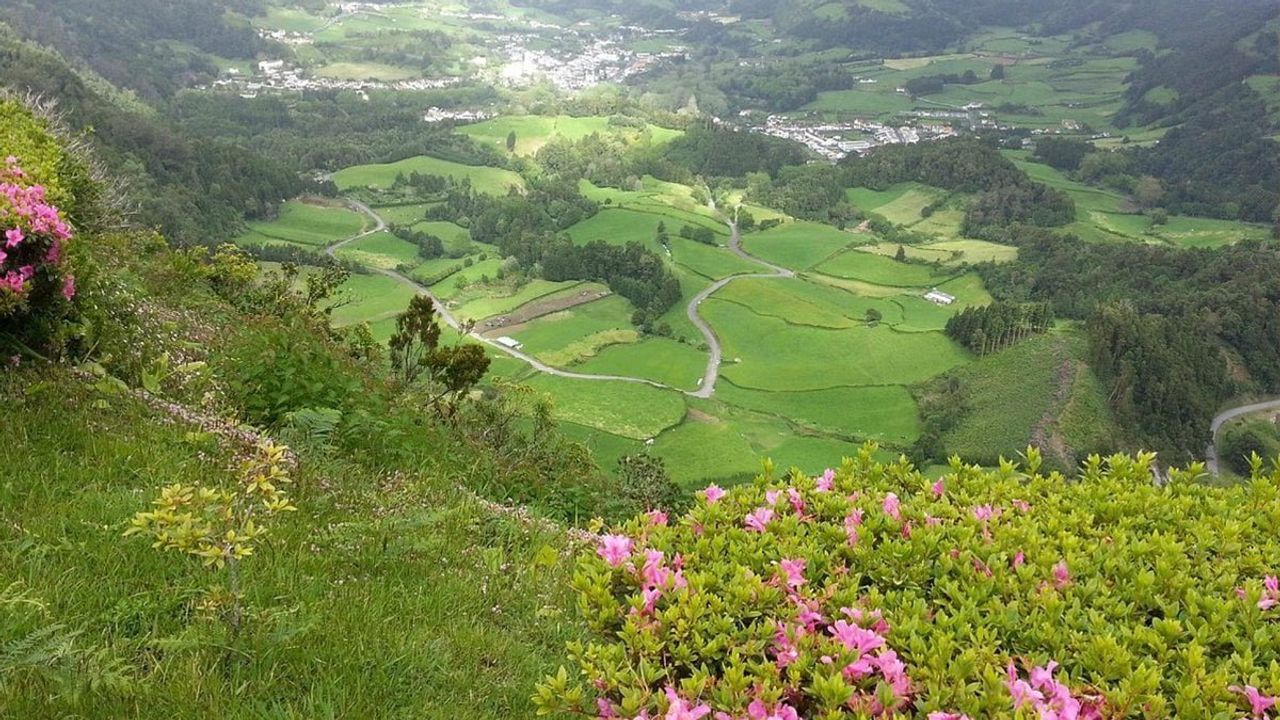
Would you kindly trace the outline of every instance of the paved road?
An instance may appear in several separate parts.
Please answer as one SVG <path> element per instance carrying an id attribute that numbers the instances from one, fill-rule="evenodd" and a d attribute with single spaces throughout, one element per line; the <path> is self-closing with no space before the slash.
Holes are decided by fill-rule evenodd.
<path id="1" fill-rule="evenodd" d="M 728 222 L 731 231 L 730 250 L 742 259 L 768 267 L 772 272 L 733 275 L 717 281 L 695 296 L 687 307 L 687 316 L 702 334 L 710 352 L 709 360 L 701 383 L 698 389 L 688 394 L 694 397 L 709 398 L 714 392 L 722 359 L 722 349 L 721 344 L 711 327 L 701 318 L 698 309 L 702 301 L 733 281 L 745 278 L 788 278 L 796 276 L 793 271 L 771 264 L 753 256 L 742 249 L 739 229 L 736 223 Z"/>
<path id="2" fill-rule="evenodd" d="M 577 373 L 552 367 L 521 351 L 507 347 L 473 332 L 469 334 L 471 338 L 525 362 L 536 371 L 559 377 L 593 381 L 617 381 L 637 383 L 680 392 L 693 397 L 708 398 L 712 396 L 719 373 L 722 356 L 721 345 L 714 332 L 698 313 L 698 304 L 735 279 L 754 278 L 795 277 L 791 270 L 771 264 L 753 256 L 742 249 L 740 234 L 736 223 L 728 222 L 731 231 L 730 250 L 740 258 L 769 268 L 772 272 L 734 275 L 717 281 L 694 297 L 687 307 L 687 316 L 703 335 L 709 348 L 710 356 L 701 385 L 695 391 L 685 391 L 649 379 L 627 376 Z M 461 328 L 461 323 L 454 317 L 445 304 L 425 286 L 394 270 L 370 267 L 369 270 L 382 274 L 414 289 L 417 293 L 430 299 L 440 317 L 455 330 Z M 387 225 L 381 216 L 365 204 L 352 200 L 347 200 L 351 207 L 371 218 L 375 224 L 373 228 L 329 246 L 324 251 L 331 257 L 335 257 L 338 250 L 358 240 L 386 229 Z"/>
<path id="3" fill-rule="evenodd" d="M 1245 405 L 1229 409 L 1215 416 L 1211 424 L 1212 442 L 1206 450 L 1206 467 L 1210 473 L 1219 474 L 1218 439 L 1218 433 L 1226 423 L 1236 418 L 1253 413 L 1274 410 L 1280 410 L 1280 398 Z"/>

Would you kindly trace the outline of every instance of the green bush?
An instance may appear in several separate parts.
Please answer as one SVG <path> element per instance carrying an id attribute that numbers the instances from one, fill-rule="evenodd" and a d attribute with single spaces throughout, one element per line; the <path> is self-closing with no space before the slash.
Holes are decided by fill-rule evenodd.
<path id="1" fill-rule="evenodd" d="M 1007 462 L 990 471 L 952 461 L 951 472 L 935 484 L 904 461 L 881 465 L 869 446 L 823 477 L 775 476 L 769 464 L 755 483 L 726 492 L 709 487 L 689 513 L 670 522 L 653 514 L 633 519 L 583 554 L 574 582 L 583 616 L 595 639 L 569 648 L 585 682 L 578 686 L 565 674 L 547 679 L 534 698 L 546 710 L 598 711 L 603 717 L 735 718 L 849 718 L 889 715 L 938 718 L 1060 718 L 1233 718 L 1280 689 L 1280 596 L 1273 576 L 1280 561 L 1280 468 L 1240 486 L 1214 488 L 1198 482 L 1201 468 L 1172 472 L 1167 483 L 1153 483 L 1153 455 L 1089 458 L 1075 483 L 1040 471 L 1039 453 L 1028 449 L 1026 468 Z"/>

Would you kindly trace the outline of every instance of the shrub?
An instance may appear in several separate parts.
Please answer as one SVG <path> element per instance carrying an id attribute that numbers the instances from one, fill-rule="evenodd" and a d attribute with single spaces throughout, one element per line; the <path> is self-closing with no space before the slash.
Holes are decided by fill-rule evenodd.
<path id="1" fill-rule="evenodd" d="M 769 464 L 753 484 L 727 492 L 708 487 L 690 512 L 668 524 L 662 516 L 641 516 L 607 534 L 582 557 L 573 582 L 594 640 L 568 648 L 586 683 L 577 686 L 565 672 L 540 686 L 534 700 L 546 711 L 575 710 L 611 717 L 715 718 L 849 718 L 894 715 L 924 718 L 1137 717 L 1224 718 L 1264 715 L 1269 693 L 1280 691 L 1280 589 L 1273 577 L 1280 554 L 1280 469 L 1235 487 L 1215 488 L 1198 483 L 1201 467 L 1171 472 L 1167 484 L 1153 484 L 1153 455 L 1089 458 L 1077 483 L 1041 471 L 1039 454 L 1028 449 L 1026 468 L 1007 462 L 990 471 L 952 461 L 949 475 L 933 483 L 905 461 L 878 464 L 869 445 L 835 471 L 813 479 L 794 472 L 778 479 Z"/>

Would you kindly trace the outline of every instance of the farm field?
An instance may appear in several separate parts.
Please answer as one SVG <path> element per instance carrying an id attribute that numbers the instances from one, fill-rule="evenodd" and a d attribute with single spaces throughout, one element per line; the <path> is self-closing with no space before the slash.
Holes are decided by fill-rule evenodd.
<path id="1" fill-rule="evenodd" d="M 355 235 L 364 230 L 366 218 L 361 214 L 345 207 L 325 205 L 297 200 L 286 202 L 282 207 L 278 217 L 270 221 L 257 221 L 249 223 L 249 231 L 234 241 L 239 245 L 284 244 L 320 248 Z"/>
<path id="2" fill-rule="evenodd" d="M 575 141 L 595 133 L 603 135 L 615 134 L 632 141 L 646 135 L 652 143 L 660 144 L 680 136 L 683 132 L 650 124 L 641 129 L 624 126 L 612 125 L 608 117 L 598 116 L 574 117 L 566 115 L 547 116 L 531 115 L 504 116 L 460 127 L 457 132 L 464 134 L 482 144 L 497 148 L 506 153 L 509 133 L 515 133 L 516 140 L 514 151 L 517 155 L 533 155 L 551 140 L 558 138 Z"/>
<path id="3" fill-rule="evenodd" d="M 809 222 L 791 222 L 767 230 L 743 235 L 743 246 L 748 252 L 769 262 L 796 270 L 809 269 L 851 245 L 875 242 L 873 235 L 838 230 L 832 226 Z"/>
<path id="4" fill-rule="evenodd" d="M 466 165 L 428 156 L 419 156 L 393 163 L 353 166 L 334 173 L 333 180 L 343 191 L 365 187 L 390 188 L 398 174 L 408 174 L 412 172 L 449 177 L 458 182 L 468 178 L 477 191 L 492 194 L 505 194 L 511 187 L 524 188 L 523 178 L 512 171 L 500 168 Z"/>
<path id="5" fill-rule="evenodd" d="M 366 236 L 340 248 L 336 253 L 339 258 L 369 267 L 384 269 L 392 269 L 402 266 L 414 267 L 421 262 L 418 247 L 387 232 L 383 231 Z"/>

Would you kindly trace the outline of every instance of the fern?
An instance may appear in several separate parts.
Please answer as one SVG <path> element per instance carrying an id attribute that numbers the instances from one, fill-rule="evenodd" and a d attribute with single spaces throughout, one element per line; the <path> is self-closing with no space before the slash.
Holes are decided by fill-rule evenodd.
<path id="1" fill-rule="evenodd" d="M 285 418 L 287 426 L 291 432 L 293 440 L 312 445 L 328 445 L 343 417 L 343 412 L 330 408 L 303 408 L 287 414 Z"/>

